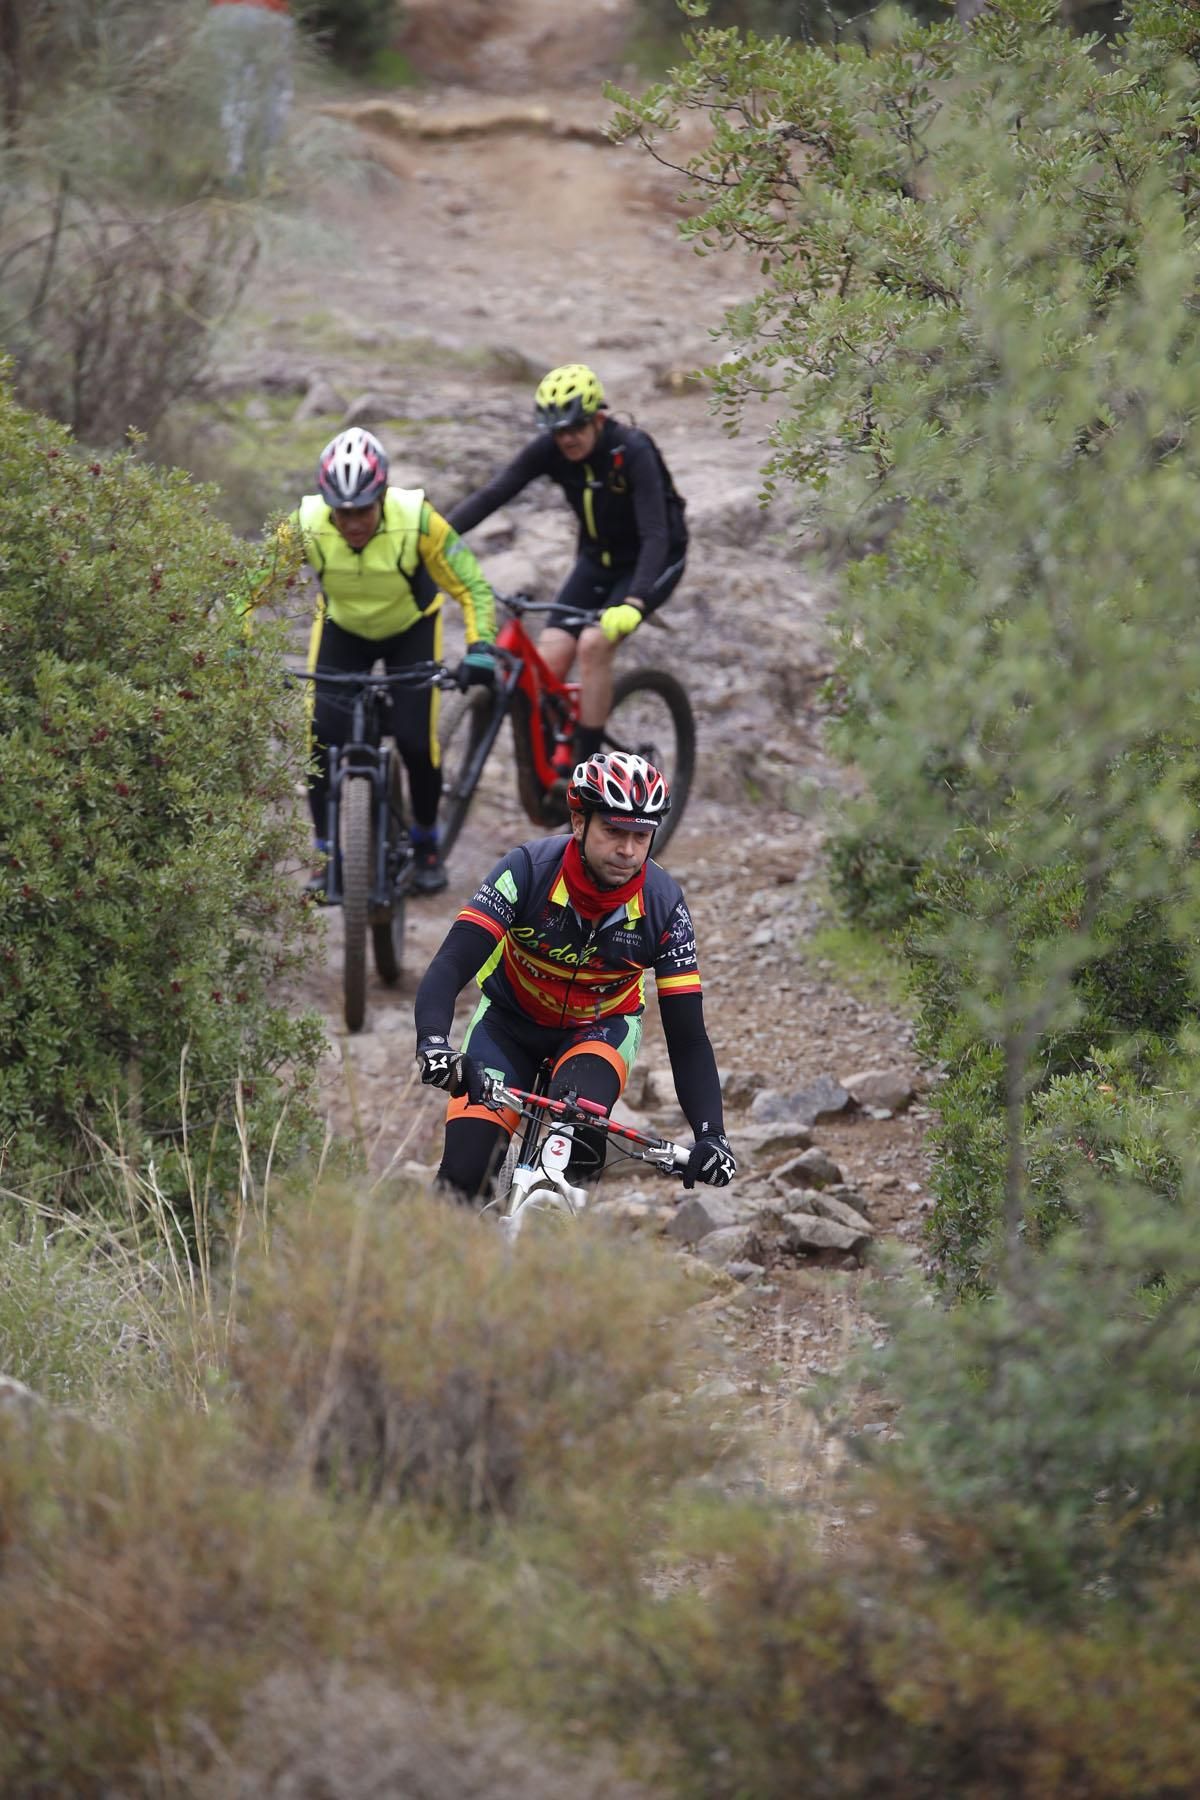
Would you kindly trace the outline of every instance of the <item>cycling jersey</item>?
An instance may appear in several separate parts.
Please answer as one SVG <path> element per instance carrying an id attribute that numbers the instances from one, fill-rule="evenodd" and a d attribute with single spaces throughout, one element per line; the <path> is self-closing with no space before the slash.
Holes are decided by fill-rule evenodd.
<path id="1" fill-rule="evenodd" d="M 517 848 L 494 869 L 457 917 L 480 926 L 496 940 L 496 948 L 477 976 L 481 991 L 490 999 L 519 1009 L 540 1026 L 574 1025 L 645 1010 L 645 972 L 652 968 L 661 993 L 701 992 L 693 926 L 679 884 L 658 865 L 647 863 L 642 890 L 599 922 L 582 919 L 570 904 L 562 868 L 565 840 L 551 838 Z"/>
<path id="2" fill-rule="evenodd" d="M 330 508 L 320 495 L 306 496 L 288 522 L 302 532 L 305 556 L 319 577 L 329 619 L 344 629 L 371 641 L 393 637 L 409 629 L 427 612 L 438 610 L 443 600 L 439 590 L 424 607 L 415 593 L 415 580 L 421 568 L 462 606 L 468 642 L 494 639 L 494 609 L 491 591 L 471 551 L 424 497 L 423 491 L 387 488 L 379 528 L 361 551 L 352 550 L 338 530 Z"/>
<path id="3" fill-rule="evenodd" d="M 645 599 L 670 563 L 681 560 L 688 544 L 683 505 L 660 452 L 649 434 L 606 417 L 592 454 L 582 463 L 572 462 L 561 453 L 551 432 L 539 433 L 495 479 L 454 507 L 449 516 L 453 528 L 466 533 L 540 476 L 546 476 L 561 488 L 579 521 L 578 552 L 606 568 L 632 572 L 627 592 Z"/>

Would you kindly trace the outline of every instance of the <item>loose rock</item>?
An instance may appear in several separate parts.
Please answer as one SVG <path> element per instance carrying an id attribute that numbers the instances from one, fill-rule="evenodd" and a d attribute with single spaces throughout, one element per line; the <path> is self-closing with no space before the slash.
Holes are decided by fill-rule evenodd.
<path id="1" fill-rule="evenodd" d="M 785 1215 L 783 1222 L 785 1228 L 787 1249 L 800 1252 L 832 1250 L 848 1252 L 860 1260 L 871 1241 L 870 1232 L 862 1221 L 857 1229 L 835 1220 L 798 1212 Z"/>
<path id="2" fill-rule="evenodd" d="M 740 1223 L 738 1212 L 730 1202 L 711 1196 L 702 1197 L 692 1194 L 684 1199 L 667 1225 L 667 1235 L 676 1242 L 688 1246 L 696 1245 L 711 1233 Z"/>
<path id="3" fill-rule="evenodd" d="M 915 1088 L 911 1079 L 899 1070 L 871 1069 L 859 1073 L 841 1076 L 840 1083 L 863 1108 L 876 1108 L 891 1113 L 902 1111 L 911 1103 L 915 1095 Z"/>
<path id="4" fill-rule="evenodd" d="M 808 1148 L 812 1143 L 811 1132 L 806 1126 L 780 1122 L 754 1125 L 738 1129 L 733 1140 L 734 1151 L 740 1162 L 744 1161 L 752 1167 L 761 1167 L 772 1159 L 793 1152 Z"/>
<path id="5" fill-rule="evenodd" d="M 819 1147 L 812 1147 L 774 1170 L 774 1179 L 785 1186 L 804 1189 L 825 1188 L 841 1183 L 843 1179 L 841 1168 Z"/>

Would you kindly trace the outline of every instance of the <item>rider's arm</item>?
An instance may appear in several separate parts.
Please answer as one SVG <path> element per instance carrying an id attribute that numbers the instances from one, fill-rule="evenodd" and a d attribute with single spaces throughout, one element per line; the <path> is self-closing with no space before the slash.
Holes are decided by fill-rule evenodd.
<path id="1" fill-rule="evenodd" d="M 667 491 L 660 464 L 648 441 L 635 439 L 627 448 L 626 463 L 638 537 L 638 558 L 630 584 L 630 601 L 641 605 L 670 561 L 670 538 L 667 508 Z"/>
<path id="2" fill-rule="evenodd" d="M 551 434 L 547 432 L 530 441 L 512 462 L 485 485 L 456 505 L 447 516 L 455 531 L 466 533 L 509 501 L 534 479 L 548 472 L 550 455 L 553 445 Z"/>
<path id="3" fill-rule="evenodd" d="M 419 986 L 414 1005 L 418 1041 L 430 1035 L 448 1036 L 458 995 L 471 976 L 481 976 L 517 917 L 533 874 L 528 851 L 519 845 L 495 866 L 460 911 Z"/>
<path id="4" fill-rule="evenodd" d="M 654 969 L 661 1018 L 677 1097 L 695 1136 L 724 1129 L 720 1083 L 715 1057 L 703 1020 L 703 1004 L 694 928 L 685 900 L 680 893 L 660 938 Z"/>
<path id="5" fill-rule="evenodd" d="M 480 925 L 466 921 L 461 916 L 454 922 L 421 981 L 415 998 L 414 1013 L 418 1042 L 434 1035 L 448 1037 L 451 1028 L 456 1001 L 461 990 L 478 971 L 495 947 L 495 938 Z"/>
<path id="6" fill-rule="evenodd" d="M 437 585 L 451 595 L 463 608 L 467 644 L 478 641 L 493 642 L 495 637 L 495 612 L 492 592 L 473 554 L 446 519 L 426 501 L 422 507 L 418 549 L 422 562 Z"/>
<path id="7" fill-rule="evenodd" d="M 695 1136 L 723 1131 L 722 1095 L 715 1057 L 703 1020 L 703 1001 L 700 992 L 664 993 L 660 983 L 659 990 L 660 1014 L 677 1096 L 681 1107 Z"/>

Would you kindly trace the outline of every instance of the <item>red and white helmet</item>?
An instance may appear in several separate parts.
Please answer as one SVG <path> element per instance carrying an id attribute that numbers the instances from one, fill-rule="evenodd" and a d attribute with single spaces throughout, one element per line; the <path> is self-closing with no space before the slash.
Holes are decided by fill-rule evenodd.
<path id="1" fill-rule="evenodd" d="M 664 776 L 644 758 L 636 754 L 618 751 L 599 752 L 577 764 L 567 790 L 567 802 L 573 812 L 599 814 L 609 823 L 635 829 L 654 829 L 663 821 L 670 809 L 669 790 Z"/>
<path id="2" fill-rule="evenodd" d="M 362 428 L 352 428 L 341 433 L 328 443 L 319 459 L 317 477 L 320 492 L 327 504 L 334 509 L 364 509 L 380 498 L 387 486 L 389 467 L 388 456 L 378 439 Z"/>

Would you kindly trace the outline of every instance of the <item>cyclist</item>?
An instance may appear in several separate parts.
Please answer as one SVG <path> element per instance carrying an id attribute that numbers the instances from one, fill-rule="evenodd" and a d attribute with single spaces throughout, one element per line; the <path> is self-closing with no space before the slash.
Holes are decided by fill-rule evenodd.
<path id="1" fill-rule="evenodd" d="M 599 750 L 612 700 L 614 655 L 617 644 L 670 596 L 683 575 L 687 546 L 684 507 L 657 446 L 647 433 L 610 419 L 601 383 L 591 369 L 579 363 L 551 369 L 535 391 L 535 415 L 541 431 L 502 472 L 453 508 L 448 517 L 455 529 L 466 534 L 539 476 L 547 476 L 560 487 L 579 520 L 577 560 L 557 596 L 537 648 L 558 679 L 564 679 L 579 654 L 580 727 L 562 774 Z M 598 624 L 582 626 L 567 622 L 566 609 L 600 610 Z"/>
<path id="2" fill-rule="evenodd" d="M 308 669 L 319 673 L 366 673 L 381 659 L 389 672 L 441 657 L 443 589 L 461 605 L 466 623 L 467 652 L 459 667 L 460 682 L 486 684 L 493 678 L 494 603 L 492 593 L 471 551 L 419 490 L 389 486 L 387 453 L 372 433 L 356 428 L 339 433 L 321 452 L 317 473 L 318 493 L 305 496 L 288 522 L 302 533 L 305 557 L 317 574 L 321 589 L 310 641 Z M 418 893 L 435 893 L 446 885 L 436 824 L 442 781 L 437 733 L 437 693 L 396 692 L 392 708 L 392 732 L 407 772 L 413 818 L 411 833 L 416 854 L 413 884 Z M 327 842 L 328 746 L 343 743 L 350 716 L 343 695 L 317 681 L 313 724 L 315 768 L 308 782 L 318 864 L 309 888 L 323 889 Z"/>
<path id="3" fill-rule="evenodd" d="M 679 884 L 649 857 L 655 831 L 670 809 L 667 785 L 658 770 L 637 755 L 614 751 L 579 762 L 567 787 L 572 835 L 523 843 L 499 862 L 460 911 L 421 982 L 414 1005 L 421 1081 L 451 1092 L 438 1182 L 460 1200 L 473 1201 L 481 1194 L 518 1120 L 480 1105 L 483 1071 L 528 1088 L 544 1058 L 553 1059 L 552 1096 L 571 1090 L 610 1109 L 623 1089 L 642 1037 L 646 970 L 653 970 L 677 1096 L 695 1137 L 683 1184 L 727 1185 L 737 1168 L 723 1129 L 721 1090 L 713 1049 L 705 1029 L 694 930 Z M 482 996 L 458 1052 L 448 1042 L 457 995 L 474 974 Z M 577 1131 L 577 1178 L 598 1160 L 596 1149 Z"/>

